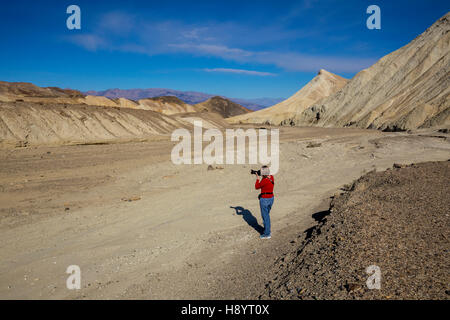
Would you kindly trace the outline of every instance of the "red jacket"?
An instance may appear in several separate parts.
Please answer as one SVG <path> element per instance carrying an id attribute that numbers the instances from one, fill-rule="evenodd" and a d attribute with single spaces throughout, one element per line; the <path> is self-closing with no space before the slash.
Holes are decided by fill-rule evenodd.
<path id="1" fill-rule="evenodd" d="M 274 177 L 271 175 L 266 178 L 263 178 L 260 182 L 258 178 L 255 184 L 255 189 L 261 189 L 261 193 L 273 193 L 271 194 L 264 194 L 260 197 L 265 198 L 271 198 L 273 197 L 274 181 Z"/>

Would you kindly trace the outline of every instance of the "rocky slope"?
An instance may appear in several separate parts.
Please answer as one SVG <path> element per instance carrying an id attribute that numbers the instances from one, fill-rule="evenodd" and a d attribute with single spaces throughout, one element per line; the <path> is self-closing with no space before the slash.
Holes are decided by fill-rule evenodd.
<path id="1" fill-rule="evenodd" d="M 292 117 L 289 122 L 296 125 L 308 125 L 331 127 L 353 126 L 363 128 L 371 128 L 389 131 L 403 130 L 435 126 L 450 126 L 450 31 L 450 13 L 447 13 L 422 34 L 405 46 L 384 57 L 371 67 L 360 72 L 341 90 Z"/>
<path id="2" fill-rule="evenodd" d="M 39 87 L 31 83 L 17 82 L 8 82 L 0 81 L 0 102 L 27 102 L 45 104 L 65 104 L 69 105 L 76 104 L 81 104 L 97 106 L 120 107 L 141 109 L 145 109 L 129 99 L 120 99 L 112 100 L 108 98 L 100 96 L 84 95 L 79 91 L 68 89 L 62 89 L 55 87 L 49 87 L 47 88 Z"/>
<path id="3" fill-rule="evenodd" d="M 146 109 L 158 112 L 169 115 L 172 114 L 191 112 L 197 112 L 198 109 L 191 105 L 184 102 L 178 98 L 173 96 L 164 96 L 158 97 L 145 99 L 141 99 L 138 101 L 138 105 Z"/>
<path id="4" fill-rule="evenodd" d="M 108 98 L 104 96 L 84 95 L 76 90 L 53 88 L 42 88 L 29 83 L 18 83 L 0 82 L 0 102 L 26 102 L 46 104 L 59 104 L 74 105 L 83 104 L 93 106 L 97 106 L 149 110 L 168 115 L 198 112 L 214 112 L 226 117 L 251 112 L 249 110 L 236 103 L 221 97 L 213 97 L 197 105 L 191 105 L 174 96 L 162 96 L 151 98 L 141 99 L 137 101 L 124 98 Z"/>
<path id="5" fill-rule="evenodd" d="M 11 99 L 17 99 L 29 97 L 56 98 L 80 98 L 85 96 L 80 92 L 75 90 L 67 89 L 62 89 L 54 87 L 42 88 L 30 83 L 22 82 L 10 82 L 0 81 L 0 96 L 4 99 L 10 98 Z"/>
<path id="6" fill-rule="evenodd" d="M 238 104 L 231 101 L 218 96 L 216 96 L 194 106 L 197 110 L 201 111 L 214 112 L 219 114 L 226 118 L 251 112 L 250 110 Z"/>
<path id="7" fill-rule="evenodd" d="M 275 265 L 279 270 L 266 286 L 261 298 L 280 299 L 450 299 L 450 277 L 448 271 L 450 260 L 448 252 L 450 243 L 450 199 L 448 195 L 450 191 L 450 161 L 414 164 L 410 166 L 394 165 L 394 168 L 384 172 L 371 172 L 360 178 L 355 183 L 344 188 L 346 192 L 336 196 L 329 211 L 315 213 L 313 217 L 318 221 L 317 225 L 305 231 L 306 237 L 302 244 L 278 259 Z M 380 273 L 380 289 L 369 289 L 366 282 L 370 276 L 366 270 L 371 265 L 378 265 Z"/>
<path id="8" fill-rule="evenodd" d="M 347 82 L 348 80 L 322 69 L 311 81 L 291 97 L 269 108 L 257 111 L 252 113 L 234 117 L 227 119 L 228 122 L 233 123 L 248 123 L 263 124 L 261 123 L 276 125 L 290 124 L 290 119 L 298 113 L 303 111 L 308 107 L 326 97 L 340 90 Z"/>
<path id="9" fill-rule="evenodd" d="M 0 148 L 40 145 L 107 143 L 140 139 L 146 139 L 153 136 L 168 134 L 178 128 L 192 128 L 194 121 L 203 121 L 203 125 L 208 128 L 222 128 L 228 125 L 224 120 L 225 116 L 233 115 L 249 111 L 241 106 L 222 98 L 213 98 L 199 105 L 192 106 L 173 96 L 152 98 L 135 101 L 123 98 L 111 99 L 101 96 L 84 96 L 80 92 L 68 89 L 50 88 L 41 88 L 29 83 L 16 83 L 0 82 Z"/>
<path id="10" fill-rule="evenodd" d="M 16 102 L 0 102 L 0 147 L 17 147 L 39 145 L 82 144 L 115 142 L 149 138 L 156 135 L 169 134 L 177 128 L 188 128 L 192 127 L 189 121 L 184 121 L 167 116 L 157 112 L 127 108 L 116 108 L 79 104 Z"/>

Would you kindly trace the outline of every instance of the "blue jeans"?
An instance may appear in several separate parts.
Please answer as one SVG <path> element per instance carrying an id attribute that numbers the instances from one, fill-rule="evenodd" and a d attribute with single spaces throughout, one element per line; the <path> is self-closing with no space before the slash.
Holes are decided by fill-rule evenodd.
<path id="1" fill-rule="evenodd" d="M 264 231 L 263 235 L 267 236 L 271 235 L 271 229 L 270 216 L 269 214 L 272 207 L 274 201 L 274 197 L 270 198 L 260 198 L 260 205 L 261 215 L 263 220 L 264 226 Z"/>

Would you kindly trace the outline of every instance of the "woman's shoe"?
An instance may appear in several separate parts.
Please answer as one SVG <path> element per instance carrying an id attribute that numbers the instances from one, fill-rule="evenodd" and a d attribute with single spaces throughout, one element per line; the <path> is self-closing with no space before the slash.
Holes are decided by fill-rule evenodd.
<path id="1" fill-rule="evenodd" d="M 271 235 L 262 235 L 261 234 L 260 239 L 270 239 L 271 237 Z"/>

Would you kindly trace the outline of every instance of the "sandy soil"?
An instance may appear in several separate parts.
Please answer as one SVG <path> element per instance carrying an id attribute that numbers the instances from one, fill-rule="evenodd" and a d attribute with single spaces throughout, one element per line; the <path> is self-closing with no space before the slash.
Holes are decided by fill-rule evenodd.
<path id="1" fill-rule="evenodd" d="M 280 128 L 280 171 L 276 176 L 276 198 L 272 213 L 273 237 L 268 241 L 261 241 L 254 227 L 254 219 L 261 223 L 253 177 L 249 173 L 250 165 L 236 165 L 208 171 L 207 165 L 177 166 L 170 162 L 170 153 L 173 143 L 166 140 L 117 144 L 24 148 L 0 151 L 0 298 L 9 299 L 139 298 L 146 299 L 177 298 L 258 298 L 273 275 L 271 267 L 278 258 L 298 245 L 298 235 L 315 224 L 312 214 L 328 207 L 330 197 L 343 185 L 351 182 L 372 169 L 384 170 L 395 163 L 415 163 L 433 160 L 448 160 L 450 152 L 448 134 L 423 131 L 416 133 L 385 133 L 370 130 L 309 128 Z M 82 290 L 66 289 L 66 267 L 74 264 L 80 266 L 82 275 Z M 320 147 L 306 148 L 310 142 L 320 143 Z M 231 207 L 242 207 L 244 214 L 239 214 Z"/>

